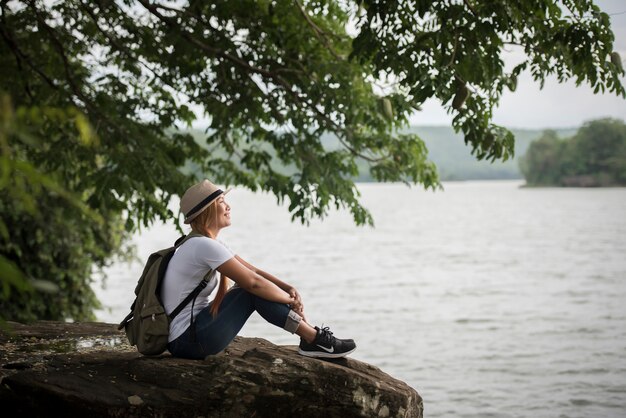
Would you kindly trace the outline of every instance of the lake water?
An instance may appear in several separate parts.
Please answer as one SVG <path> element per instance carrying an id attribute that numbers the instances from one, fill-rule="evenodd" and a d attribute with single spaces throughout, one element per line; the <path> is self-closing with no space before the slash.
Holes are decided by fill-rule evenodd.
<path id="1" fill-rule="evenodd" d="M 371 363 L 414 387 L 424 399 L 426 417 L 625 417 L 626 409 L 626 189 L 522 189 L 520 181 L 444 182 L 445 191 L 434 192 L 392 184 L 360 184 L 363 204 L 371 210 L 377 227 L 355 227 L 347 213 L 336 213 L 307 227 L 291 223 L 286 208 L 277 206 L 273 196 L 236 189 L 227 196 L 232 208 L 233 225 L 220 235 L 240 256 L 299 288 L 311 323 L 329 325 L 338 337 L 355 339 L 359 347 L 351 357 Z M 126 315 L 142 265 L 114 264 L 108 271 L 106 286 L 95 288 L 105 307 L 98 315 L 100 321 L 117 322 Z M 135 237 L 139 255 L 144 261 L 149 253 L 172 244 L 178 234 L 173 226 L 157 225 Z M 263 337 L 279 344 L 297 344 L 297 338 L 265 323 L 254 314 L 241 335 Z"/>

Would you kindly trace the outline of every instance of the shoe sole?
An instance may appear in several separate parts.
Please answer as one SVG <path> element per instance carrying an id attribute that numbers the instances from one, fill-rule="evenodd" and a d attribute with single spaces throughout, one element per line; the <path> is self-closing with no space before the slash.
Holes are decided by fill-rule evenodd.
<path id="1" fill-rule="evenodd" d="M 348 355 L 356 350 L 356 347 L 351 350 L 346 352 L 341 353 L 337 353 L 319 352 L 304 351 L 300 349 L 298 351 L 299 354 L 307 357 L 320 358 L 340 358 L 344 357 Z"/>

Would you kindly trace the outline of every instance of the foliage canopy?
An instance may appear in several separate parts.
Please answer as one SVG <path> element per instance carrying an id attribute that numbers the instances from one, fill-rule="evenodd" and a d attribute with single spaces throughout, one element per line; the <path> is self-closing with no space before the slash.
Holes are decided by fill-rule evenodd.
<path id="1" fill-rule="evenodd" d="M 231 1 L 65 0 L 1 0 L 0 5 L 0 89 L 11 109 L 2 143 L 2 231 L 1 260 L 19 268 L 30 278 L 40 278 L 59 258 L 41 246 L 41 238 L 17 240 L 10 237 L 42 237 L 47 244 L 59 250 L 87 242 L 82 255 L 68 249 L 66 253 L 101 265 L 121 242 L 120 218 L 129 232 L 158 219 L 174 218 L 166 203 L 198 177 L 268 191 L 287 201 L 293 218 L 305 222 L 334 206 L 348 209 L 359 224 L 373 221 L 360 202 L 352 179 L 358 174 L 357 160 L 366 160 L 373 179 L 439 186 L 437 173 L 419 136 L 398 134 L 410 114 L 430 98 L 437 98 L 454 116 L 453 127 L 461 132 L 476 158 L 507 159 L 513 154 L 513 134 L 491 122 L 492 111 L 505 88 L 515 90 L 518 74 L 527 68 L 541 84 L 549 74 L 623 96 L 621 59 L 614 52 L 609 16 L 587 0 L 538 0 L 519 2 L 417 0 L 413 1 Z M 69 281 L 82 289 L 88 282 L 87 262 L 80 262 L 67 273 L 72 279 L 53 277 L 65 295 L 72 291 Z M 205 115 L 211 120 L 204 143 L 198 143 L 181 129 Z M 512 45 L 523 48 L 528 57 L 505 72 L 502 51 Z M 44 269 L 24 254 L 43 253 L 50 260 Z M 32 207 L 20 206 L 15 196 L 32 196 L 39 190 Z M 342 146 L 326 148 L 321 137 L 333 133 Z M 296 168 L 288 174 L 275 169 L 275 162 Z M 80 318 L 82 314 L 63 308 L 63 314 Z M 192 174 L 179 169 L 186 164 L 197 168 Z M 62 201 L 73 209 L 58 213 Z M 53 317 L 58 314 L 39 311 L 35 314 Z M 98 214 L 98 222 L 85 214 Z"/>

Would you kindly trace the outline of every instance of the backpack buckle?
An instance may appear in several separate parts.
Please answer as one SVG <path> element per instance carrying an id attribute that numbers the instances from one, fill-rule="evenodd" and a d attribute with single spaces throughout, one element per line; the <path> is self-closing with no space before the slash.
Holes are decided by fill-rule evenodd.
<path id="1" fill-rule="evenodd" d="M 151 318 L 154 323 L 155 321 L 155 314 L 152 314 Z"/>

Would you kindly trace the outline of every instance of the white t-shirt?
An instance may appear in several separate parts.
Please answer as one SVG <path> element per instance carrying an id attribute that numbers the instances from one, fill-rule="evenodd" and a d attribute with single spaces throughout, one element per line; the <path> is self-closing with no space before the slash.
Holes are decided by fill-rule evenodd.
<path id="1" fill-rule="evenodd" d="M 209 297 L 218 284 L 217 268 L 235 255 L 223 242 L 206 237 L 193 237 L 177 248 L 168 266 L 161 289 L 162 302 L 168 315 L 183 301 L 185 297 L 193 291 L 210 269 L 212 270 L 207 287 L 202 290 L 196 298 L 193 309 L 194 317 L 209 304 Z M 171 342 L 182 334 L 190 324 L 192 302 L 190 301 L 172 321 L 170 325 L 169 340 Z"/>

